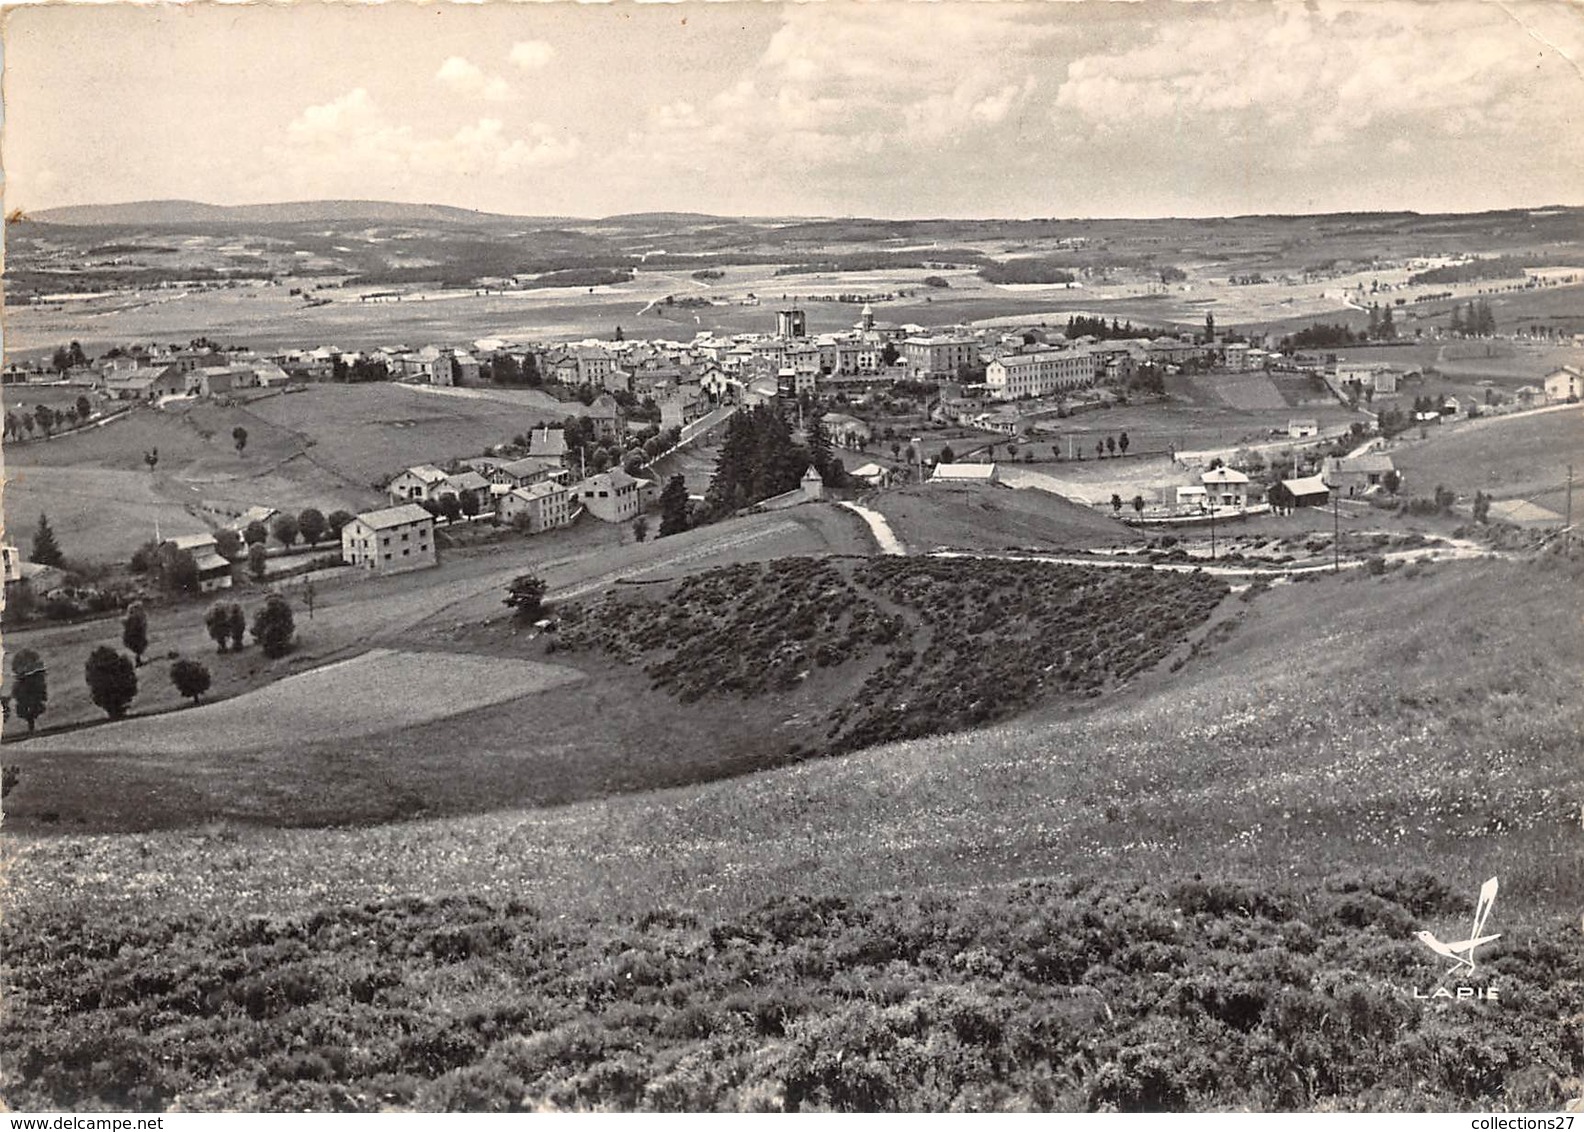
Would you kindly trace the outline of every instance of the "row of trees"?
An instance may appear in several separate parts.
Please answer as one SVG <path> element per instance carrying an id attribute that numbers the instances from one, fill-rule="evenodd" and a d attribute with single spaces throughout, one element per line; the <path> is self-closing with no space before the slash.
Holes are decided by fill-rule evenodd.
<path id="1" fill-rule="evenodd" d="M 729 421 L 705 502 L 696 519 L 707 522 L 797 488 L 805 471 L 812 465 L 828 486 L 842 486 L 846 471 L 834 456 L 820 414 L 807 424 L 808 445 L 795 442 L 790 425 L 776 404 L 762 404 L 737 413 Z"/>
<path id="2" fill-rule="evenodd" d="M 138 670 L 151 641 L 147 613 L 139 602 L 132 604 L 122 622 L 122 643 L 133 659 L 108 645 L 95 646 L 85 662 L 84 677 L 93 703 L 113 719 L 123 718 L 139 692 Z M 6 706 L 25 722 L 31 734 L 48 705 L 48 670 L 36 649 L 23 648 L 12 655 L 12 690 Z M 294 617 L 289 603 L 280 594 L 270 594 L 253 617 L 251 632 L 266 657 L 277 658 L 289 652 L 294 638 Z M 246 619 L 239 603 L 219 603 L 207 612 L 205 626 L 221 652 L 242 650 Z M 181 695 L 197 704 L 212 685 L 212 676 L 206 665 L 187 657 L 174 660 L 168 675 Z"/>
<path id="3" fill-rule="evenodd" d="M 1466 308 L 1454 305 L 1448 328 L 1451 334 L 1471 337 L 1487 337 L 1496 334 L 1496 321 L 1489 302 L 1484 300 L 1471 300 Z"/>
<path id="4" fill-rule="evenodd" d="M 72 428 L 92 417 L 92 404 L 86 396 L 80 394 L 75 402 L 60 410 L 40 404 L 31 413 L 7 411 L 4 418 L 4 438 L 17 440 L 32 436 L 36 431 L 48 436 L 61 427 Z"/>

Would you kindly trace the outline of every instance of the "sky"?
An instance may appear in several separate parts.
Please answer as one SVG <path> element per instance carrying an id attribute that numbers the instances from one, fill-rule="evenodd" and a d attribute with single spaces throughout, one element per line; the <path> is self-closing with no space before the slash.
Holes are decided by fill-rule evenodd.
<path id="1" fill-rule="evenodd" d="M 52 5 L 9 9 L 3 35 L 5 209 L 176 198 L 223 204 L 345 198 L 437 203 L 514 214 L 591 216 L 666 209 L 736 215 L 919 217 L 1154 217 L 1413 209 L 1424 212 L 1584 203 L 1584 3 L 1579 0 L 1201 0 L 699 2 L 582 4 L 480 3 L 341 5 Z"/>

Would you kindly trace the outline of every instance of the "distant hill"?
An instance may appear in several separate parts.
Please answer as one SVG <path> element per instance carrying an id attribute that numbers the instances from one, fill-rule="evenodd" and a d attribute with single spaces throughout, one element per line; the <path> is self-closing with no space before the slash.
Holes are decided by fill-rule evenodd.
<path id="1" fill-rule="evenodd" d="M 519 223 L 526 218 L 439 205 L 349 200 L 311 201 L 232 206 L 224 206 L 184 200 L 163 200 L 100 205 L 63 206 L 27 214 L 27 218 L 40 223 L 76 226 L 127 225 L 252 224 L 372 222 L 389 223 Z"/>

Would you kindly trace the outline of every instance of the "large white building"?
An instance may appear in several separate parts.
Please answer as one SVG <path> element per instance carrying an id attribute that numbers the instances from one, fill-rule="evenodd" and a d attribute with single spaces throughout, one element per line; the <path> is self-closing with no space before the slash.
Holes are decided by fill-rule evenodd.
<path id="1" fill-rule="evenodd" d="M 346 563 L 380 573 L 392 573 L 438 565 L 434 539 L 434 519 L 423 507 L 410 503 L 358 515 L 342 529 L 342 558 Z"/>
<path id="2" fill-rule="evenodd" d="M 571 489 L 556 481 L 540 481 L 525 487 L 514 488 L 500 498 L 497 515 L 504 521 L 515 524 L 520 519 L 528 534 L 536 534 L 548 530 L 569 525 L 572 519 L 573 501 Z"/>
<path id="3" fill-rule="evenodd" d="M 992 397 L 998 400 L 1013 400 L 1023 397 L 1039 397 L 1058 391 L 1093 385 L 1097 375 L 1095 355 L 1086 347 L 1081 346 L 1069 349 L 1045 349 L 1001 356 L 992 361 L 986 369 L 986 382 Z"/>

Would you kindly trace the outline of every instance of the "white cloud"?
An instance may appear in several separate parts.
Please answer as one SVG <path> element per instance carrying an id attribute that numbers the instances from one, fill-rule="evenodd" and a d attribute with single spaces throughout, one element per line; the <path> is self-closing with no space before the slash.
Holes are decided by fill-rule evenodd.
<path id="1" fill-rule="evenodd" d="M 547 42 L 540 40 L 514 42 L 507 57 L 512 64 L 524 70 L 532 71 L 541 69 L 548 65 L 556 55 L 555 49 Z"/>
<path id="2" fill-rule="evenodd" d="M 486 74 L 479 66 L 460 56 L 451 56 L 444 61 L 435 75 L 436 81 L 460 93 L 499 102 L 510 101 L 513 97 L 513 91 L 504 79 Z"/>
<path id="3" fill-rule="evenodd" d="M 327 103 L 306 108 L 288 127 L 286 152 L 280 156 L 331 180 L 341 175 L 367 177 L 374 183 L 406 185 L 410 194 L 424 177 L 446 172 L 458 175 L 504 174 L 528 168 L 566 164 L 582 151 L 582 142 L 575 136 L 538 121 L 511 130 L 499 117 L 482 117 L 464 124 L 451 133 L 421 133 L 407 125 L 394 123 L 364 88 L 358 88 Z"/>

